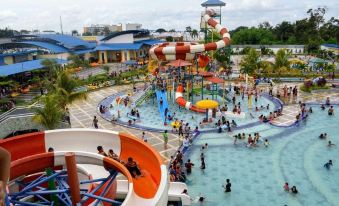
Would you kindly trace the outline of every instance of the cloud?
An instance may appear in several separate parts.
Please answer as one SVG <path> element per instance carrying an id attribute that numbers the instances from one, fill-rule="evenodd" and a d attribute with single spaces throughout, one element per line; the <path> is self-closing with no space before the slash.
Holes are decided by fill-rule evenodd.
<path id="1" fill-rule="evenodd" d="M 59 16 L 62 16 L 64 30 L 69 32 L 74 29 L 81 31 L 83 26 L 93 24 L 142 23 L 144 28 L 151 29 L 163 28 L 168 29 L 184 30 L 186 26 L 198 29 L 200 21 L 200 13 L 205 9 L 200 5 L 204 0 L 172 0 L 168 1 L 158 0 L 74 0 L 25 0 L 1 0 L 0 19 L 0 25 L 8 25 L 15 29 L 36 29 L 43 30 L 50 29 L 59 31 Z M 255 26 L 264 21 L 268 21 L 273 25 L 277 24 L 284 20 L 293 21 L 307 16 L 306 11 L 310 8 L 315 8 L 320 5 L 325 5 L 330 8 L 327 17 L 338 16 L 339 4 L 336 0 L 325 0 L 321 2 L 318 0 L 301 0 L 297 1 L 293 0 L 228 0 L 222 11 L 223 16 L 222 23 L 230 29 L 233 29 L 239 26 Z"/>
<path id="2" fill-rule="evenodd" d="M 15 20 L 17 18 L 17 14 L 14 12 L 10 10 L 5 10 L 1 11 L 0 9 L 0 22 L 4 21 Z"/>

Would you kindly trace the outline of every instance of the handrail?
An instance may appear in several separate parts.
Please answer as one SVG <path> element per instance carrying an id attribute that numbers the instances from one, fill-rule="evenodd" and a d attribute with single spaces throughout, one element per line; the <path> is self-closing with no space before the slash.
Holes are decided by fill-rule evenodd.
<path id="1" fill-rule="evenodd" d="M 8 119 L 8 118 L 21 117 L 29 116 L 34 115 L 34 113 L 30 111 L 17 114 L 11 115 L 11 113 L 15 112 L 17 110 L 23 109 L 30 110 L 34 107 L 17 106 L 19 107 L 15 107 L 0 115 L 0 123 Z M 37 107 L 42 107 L 42 105 L 34 105 L 35 109 Z"/>

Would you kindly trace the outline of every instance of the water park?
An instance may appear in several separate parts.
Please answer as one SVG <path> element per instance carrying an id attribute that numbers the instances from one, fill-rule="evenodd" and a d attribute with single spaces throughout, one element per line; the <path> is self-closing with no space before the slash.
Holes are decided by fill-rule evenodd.
<path id="1" fill-rule="evenodd" d="M 36 132 L 27 132 L 21 135 L 14 134 L 0 139 L 0 206 L 43 206 L 73 206 L 77 205 L 108 206 L 224 206 L 277 205 L 300 206 L 336 206 L 339 202 L 338 131 L 339 119 L 337 114 L 339 102 L 338 81 L 335 71 L 327 76 L 323 73 L 306 77 L 294 77 L 266 76 L 263 68 L 272 67 L 279 63 L 278 55 L 286 51 L 278 51 L 273 63 L 263 59 L 257 69 L 258 58 L 254 61 L 249 60 L 252 51 L 256 56 L 256 49 L 251 49 L 247 55 L 236 55 L 231 52 L 231 34 L 222 21 L 222 8 L 226 4 L 221 1 L 209 0 L 202 4 L 204 10 L 201 15 L 200 29 L 205 35 L 204 41 L 184 41 L 176 42 L 154 41 L 149 48 L 147 59 L 138 65 L 137 61 L 117 67 L 98 69 L 102 62 L 94 63 L 93 69 L 79 69 L 73 73 L 69 73 L 69 67 L 47 77 L 55 80 L 50 89 L 42 90 L 38 101 L 26 108 L 13 107 L 0 115 L 0 125 L 14 119 L 16 125 L 23 124 L 17 119 L 29 116 L 29 122 L 42 122 L 43 128 Z M 80 76 L 87 82 L 95 72 L 113 78 L 94 83 L 77 85 Z M 294 59 L 288 66 L 297 67 L 301 60 Z M 229 65 L 219 61 L 218 54 L 229 61 Z M 36 114 L 29 113 L 34 106 Z M 98 57 L 103 60 L 107 54 Z M 293 73 L 293 68 L 288 68 L 289 72 Z"/>

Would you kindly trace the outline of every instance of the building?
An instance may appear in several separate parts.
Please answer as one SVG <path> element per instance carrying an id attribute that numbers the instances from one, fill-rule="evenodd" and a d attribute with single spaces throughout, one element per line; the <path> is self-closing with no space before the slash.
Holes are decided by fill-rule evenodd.
<path id="1" fill-rule="evenodd" d="M 126 30 L 125 28 L 126 31 L 131 30 L 141 30 L 142 28 L 142 24 L 134 23 L 127 23 L 126 26 Z"/>
<path id="2" fill-rule="evenodd" d="M 122 24 L 113 25 L 97 24 L 92 24 L 91 26 L 83 27 L 83 33 L 86 34 L 100 35 L 104 35 L 105 33 L 118 32 L 123 30 L 122 25 Z"/>
<path id="3" fill-rule="evenodd" d="M 0 65 L 2 70 L 0 74 L 15 74 L 11 71 L 26 71 L 33 70 L 35 66 L 36 69 L 41 68 L 41 60 L 46 58 L 50 59 L 54 59 L 64 64 L 68 57 L 73 54 L 79 55 L 83 59 L 92 62 L 106 63 L 123 62 L 132 60 L 137 61 L 142 61 L 147 59 L 149 49 L 155 44 L 162 42 L 161 40 L 152 39 L 149 30 L 130 30 L 126 31 L 115 32 L 105 37 L 92 36 L 84 38 L 85 40 L 70 35 L 50 34 L 22 35 L 16 36 L 10 40 L 0 42 Z M 5 70 L 12 70 L 10 71 L 4 71 Z"/>
<path id="4" fill-rule="evenodd" d="M 235 53 L 240 53 L 243 49 L 248 48 L 253 48 L 260 52 L 262 48 L 265 48 L 270 50 L 273 51 L 274 54 L 276 54 L 278 50 L 283 49 L 285 49 L 293 54 L 304 54 L 305 45 L 231 45 L 232 51 Z"/>
<path id="5" fill-rule="evenodd" d="M 339 45 L 337 44 L 322 44 L 321 46 L 321 50 L 332 51 L 335 55 L 339 55 Z"/>
<path id="6" fill-rule="evenodd" d="M 87 42 L 81 39 L 69 35 L 51 34 L 38 34 L 36 35 L 22 35 L 16 36 L 12 38 L 12 42 L 0 44 L 0 52 L 3 56 L 3 60 L 4 64 L 10 64 L 17 63 L 25 61 L 48 58 L 61 59 L 65 60 L 72 54 L 84 55 L 85 56 L 95 48 L 96 44 Z"/>
<path id="7" fill-rule="evenodd" d="M 92 58 L 96 60 L 101 63 L 122 62 L 132 60 L 145 60 L 148 56 L 148 52 L 151 47 L 155 44 L 162 42 L 163 41 L 157 40 L 152 38 L 148 30 L 126 30 L 128 31 L 115 32 L 108 36 L 100 40 L 96 48 L 94 53 L 92 53 Z"/>

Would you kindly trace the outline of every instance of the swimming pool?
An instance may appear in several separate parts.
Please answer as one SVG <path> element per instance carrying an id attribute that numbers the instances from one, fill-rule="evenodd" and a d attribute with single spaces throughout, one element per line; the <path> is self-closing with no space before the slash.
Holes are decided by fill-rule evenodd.
<path id="1" fill-rule="evenodd" d="M 245 118 L 229 118 L 235 120 L 239 126 L 244 125 L 258 121 L 258 116 L 262 114 L 267 115 L 275 109 L 274 105 L 272 101 L 262 96 L 259 97 L 257 102 L 254 101 L 254 96 L 252 96 L 252 106 L 253 107 L 249 108 L 247 94 L 242 101 L 241 95 L 236 95 L 236 103 L 241 102 L 241 109 L 245 114 Z M 154 99 L 150 98 L 143 103 L 137 107 L 141 117 L 141 121 L 137 121 L 136 125 L 144 127 L 149 127 L 161 130 L 166 129 L 171 130 L 171 125 L 164 126 L 164 125 L 159 112 L 156 98 Z M 199 126 L 199 124 L 206 115 L 202 113 L 197 113 L 186 109 L 179 106 L 175 101 L 172 95 L 172 99 L 168 94 L 167 97 L 169 107 L 169 111 L 172 115 L 175 111 L 175 116 L 179 121 L 184 119 L 184 122 L 189 122 L 190 126 L 192 130 L 197 126 Z M 131 109 L 130 107 L 125 107 L 121 102 L 118 106 L 114 99 L 113 101 L 114 107 L 110 109 L 109 113 L 117 115 L 117 110 L 121 110 L 120 111 L 121 116 L 120 121 L 127 123 L 129 119 L 127 115 Z M 231 102 L 223 101 L 221 97 L 219 96 L 216 98 L 220 105 L 226 104 L 228 106 L 228 110 L 231 111 L 233 107 L 233 103 Z M 212 124 L 210 125 L 199 129 L 204 130 L 209 130 L 215 126 Z M 254 111 L 256 106 L 260 108 L 260 106 L 264 106 L 264 109 L 258 112 Z M 201 100 L 201 96 L 194 96 L 194 102 Z M 208 98 L 212 100 L 212 95 L 204 95 L 204 99 Z M 249 113 L 252 113 L 255 118 L 251 117 Z M 267 105 L 270 105 L 268 111 L 266 108 Z"/>
<path id="2" fill-rule="evenodd" d="M 270 206 L 275 205 L 302 206 L 330 206 L 339 205 L 339 168 L 338 164 L 339 150 L 339 142 L 338 133 L 339 116 L 328 116 L 326 111 L 322 111 L 314 106 L 314 113 L 297 127 L 289 128 L 279 128 L 264 124 L 234 133 L 242 132 L 249 133 L 260 132 L 262 139 L 269 138 L 270 146 L 266 149 L 262 144 L 256 148 L 245 148 L 245 141 L 239 142 L 234 147 L 232 134 L 223 133 L 219 134 L 203 134 L 197 138 L 189 150 L 186 159 L 190 158 L 195 165 L 192 174 L 187 177 L 187 184 L 189 188 L 189 193 L 193 198 L 201 195 L 207 198 L 203 205 L 208 206 L 222 206 L 226 205 L 235 206 Z M 208 149 L 204 152 L 205 156 L 206 168 L 204 172 L 199 169 L 200 161 L 201 146 L 206 143 L 209 145 Z M 291 186 L 296 185 L 300 194 L 294 195 L 283 191 L 283 185 L 286 181 Z M 222 186 L 227 178 L 231 179 L 232 187 L 232 193 L 225 193 Z M 334 167 L 328 172 L 323 166 L 329 159 L 333 159 Z M 327 140 L 321 140 L 317 137 L 326 131 L 328 135 Z M 329 139 L 338 146 L 331 148 L 326 147 Z M 199 202 L 192 205 L 201 205 Z M 337 112 L 339 107 L 334 108 Z"/>

